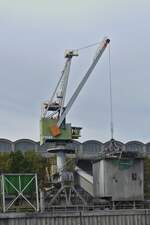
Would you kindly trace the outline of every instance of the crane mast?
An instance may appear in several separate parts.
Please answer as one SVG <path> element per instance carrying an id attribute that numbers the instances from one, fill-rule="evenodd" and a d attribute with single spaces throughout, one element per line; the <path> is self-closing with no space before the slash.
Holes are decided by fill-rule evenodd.
<path id="1" fill-rule="evenodd" d="M 51 118 L 55 116 L 57 118 L 59 118 L 62 113 L 64 106 L 65 101 L 66 93 L 68 82 L 69 74 L 70 70 L 71 62 L 73 56 L 78 56 L 78 53 L 74 51 L 67 51 L 66 50 L 65 55 L 66 60 L 65 65 L 60 78 L 54 91 L 52 95 L 52 96 L 48 102 L 44 102 L 42 106 L 42 117 L 46 117 Z"/>
<path id="2" fill-rule="evenodd" d="M 70 70 L 71 62 L 73 56 L 78 56 L 78 53 L 75 51 L 71 51 L 67 52 L 65 56 L 66 58 L 66 62 L 59 81 L 51 98 L 48 102 L 44 102 L 42 106 L 42 113 L 40 125 L 41 132 L 40 133 L 40 140 L 41 144 L 51 141 L 72 141 L 72 139 L 77 139 L 80 137 L 80 133 L 81 127 L 72 127 L 71 124 L 66 123 L 66 117 L 76 99 L 79 95 L 82 89 L 83 88 L 94 69 L 99 60 L 110 41 L 108 38 L 104 38 L 102 42 L 100 44 L 97 50 L 94 58 L 89 68 L 79 84 L 71 98 L 66 106 L 64 105 L 65 103 L 66 92 L 68 83 L 68 79 Z"/>

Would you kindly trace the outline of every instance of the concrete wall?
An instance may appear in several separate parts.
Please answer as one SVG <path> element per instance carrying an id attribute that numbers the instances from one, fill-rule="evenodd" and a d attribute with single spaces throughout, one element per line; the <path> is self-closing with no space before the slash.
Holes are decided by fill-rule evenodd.
<path id="1" fill-rule="evenodd" d="M 0 214 L 0 225 L 149 225 L 150 223 L 150 210 L 120 210 L 116 211 L 103 211 L 85 212 L 67 213 L 61 212 L 57 214 L 54 215 L 49 212 L 50 213 L 40 213 L 36 214 L 28 213 L 29 214 L 22 213 L 18 213 Z"/>
<path id="2" fill-rule="evenodd" d="M 13 150 L 13 144 L 10 140 L 6 139 L 0 139 L 0 152 L 9 152 Z"/>
<path id="3" fill-rule="evenodd" d="M 143 200 L 144 198 L 144 190 L 143 186 L 144 182 L 143 159 L 137 159 L 126 161 L 128 160 L 120 161 L 122 160 L 118 159 L 111 158 L 113 159 L 108 159 L 100 160 L 94 163 L 93 166 L 93 181 L 94 191 L 95 197 L 112 197 L 113 202 L 114 201 L 126 201 Z"/>

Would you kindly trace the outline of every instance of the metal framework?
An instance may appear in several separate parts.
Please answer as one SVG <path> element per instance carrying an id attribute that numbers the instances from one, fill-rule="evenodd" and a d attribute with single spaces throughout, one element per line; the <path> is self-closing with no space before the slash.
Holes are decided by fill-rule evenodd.
<path id="1" fill-rule="evenodd" d="M 44 102 L 42 106 L 42 115 L 40 116 L 47 118 L 53 118 L 54 116 L 58 118 L 60 117 L 64 109 L 64 106 L 68 81 L 70 70 L 72 57 L 77 56 L 78 56 L 78 53 L 75 51 L 66 51 L 65 56 L 66 60 L 64 68 L 61 74 L 61 76 L 58 82 L 50 100 L 48 102 Z"/>
<path id="2" fill-rule="evenodd" d="M 70 70 L 71 60 L 73 56 L 78 56 L 77 52 L 71 51 L 68 52 L 65 57 L 67 58 L 65 66 L 61 77 L 51 98 L 49 102 L 43 104 L 42 116 L 41 121 L 41 144 L 48 141 L 58 141 L 57 147 L 50 147 L 47 151 L 50 153 L 57 153 L 57 171 L 56 184 L 56 188 L 51 188 L 53 191 L 49 193 L 52 197 L 50 200 L 50 205 L 54 205 L 57 200 L 60 204 L 62 197 L 64 200 L 64 205 L 70 205 L 74 203 L 76 196 L 80 200 L 83 205 L 86 205 L 86 202 L 75 188 L 73 173 L 72 174 L 66 170 L 64 165 L 66 153 L 71 153 L 75 151 L 72 149 L 66 149 L 66 141 L 70 142 L 74 139 L 80 138 L 80 128 L 71 127 L 71 124 L 66 124 L 66 117 L 71 108 L 87 81 L 97 64 L 102 55 L 110 41 L 106 36 L 99 45 L 95 55 L 87 71 L 83 77 L 81 81 L 75 90 L 67 105 L 65 107 L 65 100 L 68 81 L 69 74 Z M 70 201 L 72 197 L 73 201 Z M 72 178 L 70 181 L 70 176 Z M 55 192 L 56 189 L 58 190 Z"/>
<path id="3" fill-rule="evenodd" d="M 99 45 L 94 58 L 91 64 L 86 73 L 77 87 L 74 93 L 70 99 L 68 103 L 65 108 L 65 109 L 57 123 L 58 127 L 60 127 L 60 126 L 68 113 L 70 110 L 75 101 L 79 95 L 82 89 L 86 83 L 88 79 L 93 71 L 102 55 L 110 41 L 107 37 L 105 37 L 100 44 L 101 45 Z"/>
<path id="4" fill-rule="evenodd" d="M 71 202 L 75 200 L 71 198 L 73 197 L 73 196 L 77 198 L 79 199 L 77 200 L 80 200 L 82 205 L 86 206 L 87 204 L 85 200 L 76 189 L 74 186 L 75 185 L 62 185 L 60 189 L 57 192 L 51 199 L 49 203 L 49 206 L 55 205 L 55 201 L 57 201 L 60 196 L 61 199 L 61 194 L 64 195 L 64 206 L 69 206 L 73 205 L 73 202 Z"/>
<path id="5" fill-rule="evenodd" d="M 2 206 L 2 210 L 3 212 L 7 212 L 11 210 L 16 212 L 17 208 L 15 204 L 18 204 L 19 202 L 19 209 L 25 205 L 26 204 L 30 207 L 27 209 L 30 209 L 35 211 L 39 211 L 39 202 L 38 187 L 37 174 L 12 174 L 8 173 L 10 174 L 3 174 L 0 176 L 1 186 Z"/>
<path id="6" fill-rule="evenodd" d="M 58 140 L 67 140 L 72 141 L 72 139 L 78 139 L 80 136 L 80 132 L 81 128 L 79 127 L 71 127 L 71 124 L 67 124 L 66 121 L 66 117 L 72 106 L 82 90 L 93 71 L 102 55 L 108 45 L 110 41 L 107 37 L 103 39 L 103 40 L 99 45 L 94 58 L 93 59 L 87 71 L 83 77 L 81 81 L 75 90 L 67 105 L 65 105 L 65 100 L 67 87 L 72 57 L 74 56 L 78 56 L 78 53 L 75 51 L 68 51 L 65 56 L 67 59 L 59 81 L 50 100 L 48 102 L 44 102 L 42 105 L 42 111 L 40 123 L 41 124 L 40 129 L 41 143 Z"/>

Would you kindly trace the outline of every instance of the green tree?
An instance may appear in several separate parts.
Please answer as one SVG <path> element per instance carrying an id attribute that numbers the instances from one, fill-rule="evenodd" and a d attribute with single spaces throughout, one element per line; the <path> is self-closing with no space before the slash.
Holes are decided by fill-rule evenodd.
<path id="1" fill-rule="evenodd" d="M 25 166 L 24 156 L 22 152 L 18 150 L 19 151 L 13 152 L 10 153 L 9 166 L 8 165 L 9 172 L 14 173 L 23 173 L 25 169 L 26 164 Z"/>
<path id="2" fill-rule="evenodd" d="M 9 167 L 10 153 L 0 153 L 0 173 L 5 173 L 9 172 Z"/>

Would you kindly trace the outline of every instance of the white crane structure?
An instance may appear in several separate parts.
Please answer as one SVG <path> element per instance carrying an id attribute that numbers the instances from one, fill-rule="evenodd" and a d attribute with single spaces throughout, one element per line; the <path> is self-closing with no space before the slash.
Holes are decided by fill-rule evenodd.
<path id="1" fill-rule="evenodd" d="M 71 65 L 71 61 L 73 56 L 78 56 L 78 52 L 76 51 L 67 51 L 66 50 L 65 55 L 66 60 L 65 65 L 60 78 L 54 91 L 52 95 L 52 96 L 48 102 L 43 103 L 42 108 L 42 117 L 54 118 L 53 117 L 54 115 L 58 117 L 56 118 L 59 118 L 63 111 L 65 101 L 66 93 L 68 82 L 69 74 Z M 52 112 L 53 110 L 53 113 L 49 113 Z"/>
<path id="2" fill-rule="evenodd" d="M 74 186 L 74 178 L 73 173 L 65 170 L 65 153 L 73 153 L 75 149 L 66 148 L 66 143 L 70 142 L 74 139 L 80 138 L 80 127 L 72 127 L 71 124 L 66 123 L 66 117 L 71 108 L 94 69 L 99 60 L 110 41 L 108 38 L 104 38 L 100 43 L 91 64 L 74 92 L 67 105 L 65 107 L 65 100 L 68 81 L 71 63 L 71 61 L 74 56 L 78 56 L 78 52 L 74 51 L 69 51 L 65 54 L 66 62 L 59 81 L 52 96 L 50 100 L 42 105 L 41 126 L 41 144 L 47 142 L 51 142 L 58 143 L 53 147 L 51 146 L 47 151 L 50 153 L 56 153 L 57 157 L 57 169 L 58 177 L 57 181 L 60 185 L 60 187 L 56 194 L 55 193 L 52 199 L 51 198 L 50 205 L 57 199 L 61 192 L 65 193 L 66 199 L 66 204 L 70 204 L 71 200 L 71 193 L 75 192 L 73 193 L 81 200 L 83 204 L 86 204 L 84 200 L 77 191 Z"/>
<path id="3" fill-rule="evenodd" d="M 50 100 L 42 105 L 41 127 L 41 143 L 56 140 L 60 141 L 64 140 L 65 141 L 69 141 L 73 139 L 76 139 L 80 137 L 80 127 L 71 127 L 71 124 L 67 124 L 65 121 L 67 115 L 70 110 L 76 99 L 79 95 L 82 89 L 86 83 L 91 74 L 102 55 L 103 53 L 110 41 L 108 38 L 104 38 L 98 47 L 98 48 L 89 68 L 76 89 L 74 93 L 65 107 L 65 100 L 68 81 L 71 63 L 71 61 L 73 56 L 78 56 L 78 52 L 74 51 L 69 51 L 64 55 L 67 59 L 59 81 L 52 96 Z"/>

